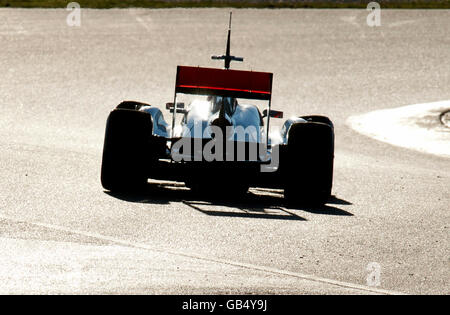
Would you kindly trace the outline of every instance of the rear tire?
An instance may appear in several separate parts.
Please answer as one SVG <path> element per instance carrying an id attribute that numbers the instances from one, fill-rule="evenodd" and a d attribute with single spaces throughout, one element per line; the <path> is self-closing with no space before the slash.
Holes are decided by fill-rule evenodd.
<path id="1" fill-rule="evenodd" d="M 105 133 L 101 172 L 101 182 L 103 187 L 108 190 L 117 192 L 122 191 L 134 190 L 142 188 L 147 184 L 148 163 L 151 161 L 151 151 L 150 140 L 152 132 L 152 118 L 150 114 L 140 111 L 125 109 L 115 109 L 110 114 L 108 118 Z"/>
<path id="2" fill-rule="evenodd" d="M 329 118 L 325 116 L 315 115 L 311 115 L 307 116 L 303 116 L 299 117 L 302 118 L 308 121 L 309 122 L 317 122 L 326 124 L 334 128 L 334 126 L 332 122 Z"/>
<path id="3" fill-rule="evenodd" d="M 292 125 L 289 130 L 287 147 L 285 157 L 285 165 L 283 169 L 283 173 L 285 197 L 288 201 L 297 204 L 324 204 L 331 194 L 333 175 L 334 151 L 334 132 L 332 123 L 328 118 L 321 116 L 315 117 L 321 117 L 320 122 L 310 120 L 306 123 L 297 123 Z"/>

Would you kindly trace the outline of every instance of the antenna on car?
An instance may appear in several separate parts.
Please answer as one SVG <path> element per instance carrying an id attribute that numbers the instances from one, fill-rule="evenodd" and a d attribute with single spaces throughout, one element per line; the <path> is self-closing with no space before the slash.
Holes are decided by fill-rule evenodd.
<path id="1" fill-rule="evenodd" d="M 215 55 L 211 56 L 211 59 L 216 60 L 224 60 L 224 64 L 226 70 L 230 68 L 230 62 L 233 61 L 241 61 L 241 62 L 245 59 L 242 57 L 237 57 L 230 55 L 230 44 L 231 28 L 232 12 L 230 12 L 229 24 L 228 33 L 227 43 L 226 50 L 226 54 L 221 56 Z"/>

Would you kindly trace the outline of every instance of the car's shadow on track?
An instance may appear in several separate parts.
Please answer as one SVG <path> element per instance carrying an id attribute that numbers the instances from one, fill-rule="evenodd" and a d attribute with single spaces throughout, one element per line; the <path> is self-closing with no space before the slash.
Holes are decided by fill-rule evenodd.
<path id="1" fill-rule="evenodd" d="M 149 184 L 144 189 L 138 192 L 119 193 L 107 191 L 105 193 L 115 198 L 125 201 L 138 203 L 159 204 L 168 204 L 171 202 L 181 202 L 193 209 L 207 215 L 214 216 L 252 218 L 274 219 L 285 220 L 300 220 L 304 221 L 307 220 L 297 214 L 296 210 L 317 214 L 339 216 L 353 216 L 353 214 L 337 207 L 334 205 L 352 205 L 348 201 L 332 196 L 325 205 L 312 206 L 310 205 L 293 205 L 286 203 L 281 190 L 263 189 L 255 188 L 243 195 L 237 196 L 233 195 L 227 196 L 211 196 L 191 191 L 182 184 L 172 183 L 167 183 Z"/>

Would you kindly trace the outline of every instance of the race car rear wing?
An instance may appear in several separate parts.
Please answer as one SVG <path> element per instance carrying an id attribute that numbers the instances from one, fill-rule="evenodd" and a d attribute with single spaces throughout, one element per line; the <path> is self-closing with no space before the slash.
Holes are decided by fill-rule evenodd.
<path id="1" fill-rule="evenodd" d="M 272 81 L 273 73 L 248 71 L 210 68 L 182 66 L 177 66 L 177 72 L 175 93 L 193 94 L 202 95 L 214 95 L 240 98 L 264 100 L 270 100 L 272 92 Z"/>
<path id="2" fill-rule="evenodd" d="M 176 99 L 178 93 L 201 95 L 214 95 L 228 97 L 263 100 L 268 100 L 268 110 L 266 130 L 266 144 L 268 140 L 270 117 L 272 117 L 271 104 L 273 73 L 235 70 L 185 66 L 178 66 L 177 71 L 173 107 L 171 107 L 172 114 L 172 138 L 174 134 L 175 120 L 175 116 L 178 111 Z"/>

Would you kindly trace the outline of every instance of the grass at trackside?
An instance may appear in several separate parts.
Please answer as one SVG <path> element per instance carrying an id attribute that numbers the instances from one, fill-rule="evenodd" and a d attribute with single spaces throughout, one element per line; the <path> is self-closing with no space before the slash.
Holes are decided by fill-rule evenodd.
<path id="1" fill-rule="evenodd" d="M 358 8 L 366 8 L 369 1 L 343 0 L 320 0 L 316 1 L 310 0 L 284 0 L 280 1 L 270 0 L 263 0 L 259 1 L 253 0 L 246 0 L 242 1 L 232 0 L 176 0 L 174 1 L 164 0 L 96 0 L 27 0 L 17 1 L 13 0 L 0 0 L 0 7 L 44 8 L 64 8 L 72 1 L 78 2 L 82 8 L 125 8 L 129 7 L 156 8 L 191 7 L 197 8 L 208 7 L 259 8 Z M 376 0 L 384 8 L 415 9 L 423 8 L 430 9 L 450 9 L 450 0 Z"/>

